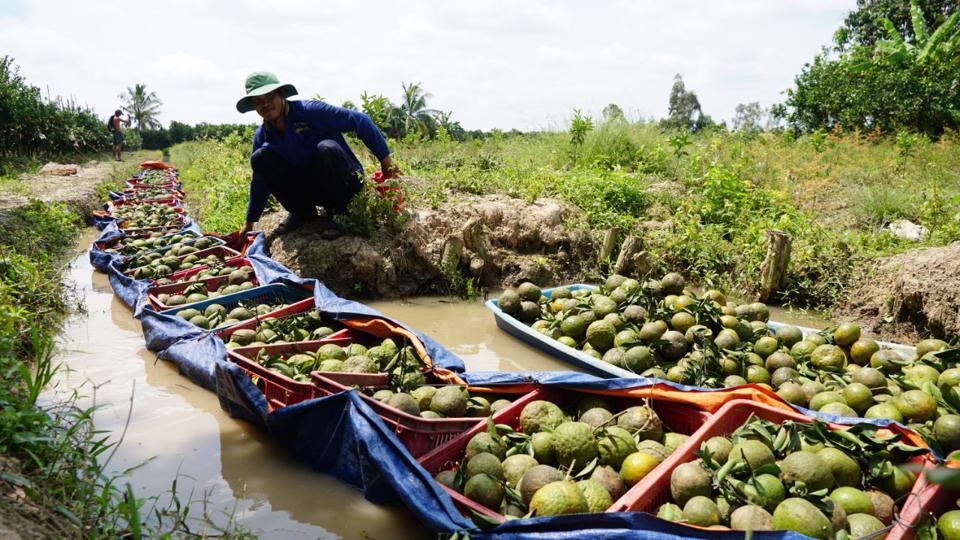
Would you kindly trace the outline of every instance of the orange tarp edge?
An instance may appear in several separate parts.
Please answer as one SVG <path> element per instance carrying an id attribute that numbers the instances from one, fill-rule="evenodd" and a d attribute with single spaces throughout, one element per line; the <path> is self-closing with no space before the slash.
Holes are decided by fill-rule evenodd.
<path id="1" fill-rule="evenodd" d="M 150 160 L 139 163 L 139 167 L 143 169 L 155 169 L 159 170 L 168 169 L 176 169 L 176 167 L 172 165 L 165 163 L 161 161 L 153 160 Z"/>
<path id="2" fill-rule="evenodd" d="M 739 399 L 753 401 L 799 414 L 802 414 L 771 391 L 756 385 L 745 385 L 720 391 L 700 391 L 680 390 L 665 384 L 655 384 L 647 386 L 625 389 L 601 389 L 569 387 L 582 392 L 622 397 L 647 398 L 657 397 L 657 399 L 687 404 L 709 412 L 714 413 L 727 403 Z M 883 428 L 898 434 L 912 445 L 927 449 L 929 448 L 922 438 L 914 431 L 896 427 Z M 535 384 L 489 387 L 470 387 L 479 389 L 496 391 L 527 392 L 539 386 Z M 842 424 L 830 424 L 837 428 L 850 427 Z M 960 468 L 960 462 L 953 462 L 957 468 Z M 934 459 L 929 454 L 928 459 Z"/>

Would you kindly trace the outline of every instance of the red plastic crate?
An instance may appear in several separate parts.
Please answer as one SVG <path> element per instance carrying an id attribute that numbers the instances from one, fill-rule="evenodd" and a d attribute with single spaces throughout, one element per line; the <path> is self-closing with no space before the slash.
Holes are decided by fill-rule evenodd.
<path id="1" fill-rule="evenodd" d="M 315 303 L 302 301 L 287 306 L 273 312 L 269 317 L 279 319 L 303 314 L 316 309 Z M 234 332 L 241 329 L 256 329 L 262 321 L 264 317 L 256 317 L 214 332 L 224 341 L 228 341 Z M 327 337 L 339 335 L 350 335 L 360 342 L 360 336 L 351 330 L 347 329 L 342 329 Z"/>
<path id="2" fill-rule="evenodd" d="M 456 440 L 466 432 L 486 423 L 486 418 L 467 417 L 463 418 L 425 418 L 408 414 L 375 400 L 362 390 L 359 395 L 381 418 L 387 426 L 391 428 L 413 457 L 417 458 Z M 350 386 L 324 376 L 321 372 L 313 372 L 311 375 L 315 385 L 316 392 L 314 397 L 322 397 L 349 390 Z M 491 401 L 503 398 L 519 400 L 529 395 L 510 391 L 501 391 L 495 388 L 476 389 L 468 387 L 471 394 L 485 397 Z M 432 372 L 425 372 L 428 384 L 447 384 Z M 494 421 L 498 423 L 510 407 L 506 407 L 493 415 Z"/>
<path id="3" fill-rule="evenodd" d="M 524 407 L 529 403 L 536 400 L 546 400 L 556 403 L 562 408 L 572 404 L 580 397 L 586 395 L 601 395 L 621 409 L 640 404 L 645 399 L 632 396 L 614 396 L 606 394 L 596 394 L 585 391 L 550 386 L 541 388 L 527 395 L 502 411 L 500 416 L 495 418 L 496 423 L 509 425 L 515 429 L 519 429 L 519 417 Z M 657 399 L 656 394 L 651 394 L 647 399 L 665 426 L 671 431 L 692 436 L 711 419 L 711 414 L 686 404 Z M 433 475 L 453 467 L 463 458 L 468 443 L 473 436 L 487 429 L 485 423 L 465 433 L 455 441 L 426 455 L 419 459 L 421 465 Z M 464 514 L 469 516 L 471 510 L 503 522 L 504 516 L 475 502 L 451 489 L 444 488 L 456 505 Z M 648 474 L 647 478 L 669 466 L 670 456 Z M 672 453 L 671 457 L 677 455 L 686 443 Z M 616 507 L 616 501 L 608 512 Z"/>
<path id="4" fill-rule="evenodd" d="M 171 229 L 178 230 L 184 228 L 188 223 L 188 219 L 183 212 L 178 212 L 179 215 L 173 219 L 173 222 L 177 223 L 177 225 L 165 225 L 153 227 L 123 227 L 123 224 L 128 220 L 117 221 L 119 230 L 125 233 L 136 232 L 153 232 L 171 230 Z M 183 210 L 181 207 L 176 210 Z"/>
<path id="5" fill-rule="evenodd" d="M 150 185 L 142 183 L 140 180 L 133 178 L 127 181 L 128 187 L 134 189 L 147 189 L 154 188 L 172 190 L 179 190 L 181 186 L 180 182 L 171 179 L 171 181 L 158 184 Z"/>
<path id="6" fill-rule="evenodd" d="M 160 188 L 167 192 L 170 195 L 164 195 L 164 197 L 171 196 L 182 200 L 186 198 L 186 194 L 178 189 Z M 129 188 L 129 187 L 122 190 L 120 194 L 125 197 L 134 194 L 139 191 L 142 191 L 142 188 Z M 151 199 L 141 199 L 147 201 L 153 200 Z"/>
<path id="7" fill-rule="evenodd" d="M 107 205 L 107 213 L 112 214 L 113 210 L 117 208 L 136 206 L 151 205 L 177 207 L 179 206 L 180 202 L 178 198 L 172 195 L 158 198 L 146 199 L 137 199 L 110 201 Z"/>
<path id="8" fill-rule="evenodd" d="M 889 533 L 885 540 L 913 540 L 916 536 L 916 530 L 929 515 L 937 516 L 949 510 L 957 509 L 956 501 L 960 498 L 960 492 L 948 489 L 939 485 L 931 484 L 926 480 L 925 476 L 921 474 L 911 493 L 906 497 Z"/>
<path id="9" fill-rule="evenodd" d="M 117 237 L 108 241 L 95 241 L 94 243 L 95 247 L 101 251 L 112 247 L 118 244 L 120 241 L 125 240 L 147 238 L 151 237 L 152 232 L 148 231 L 133 231 L 131 232 L 125 232 L 123 236 Z M 171 229 L 171 233 L 179 232 L 179 228 Z"/>
<path id="10" fill-rule="evenodd" d="M 256 356 L 261 350 L 265 350 L 270 354 L 312 352 L 329 343 L 345 346 L 355 341 L 344 329 L 321 340 L 250 347 L 240 347 L 227 351 L 227 359 L 239 366 L 266 396 L 269 411 L 295 404 L 313 398 L 314 388 L 312 382 L 299 382 L 256 363 Z"/>
<path id="11" fill-rule="evenodd" d="M 774 407 L 748 400 L 735 400 L 726 404 L 699 430 L 659 466 L 635 485 L 616 501 L 609 511 L 614 512 L 634 511 L 655 514 L 660 505 L 670 501 L 670 477 L 673 470 L 679 465 L 696 459 L 696 453 L 702 444 L 712 437 L 729 435 L 748 421 L 752 415 L 778 424 L 788 420 L 809 423 L 814 420 L 798 412 Z M 920 456 L 911 460 L 923 466 L 931 465 L 929 461 Z M 914 487 L 915 492 L 921 488 L 920 484 L 925 482 L 921 473 Z M 850 427 L 834 424 L 827 424 L 832 429 Z"/>
<path id="12" fill-rule="evenodd" d="M 197 282 L 204 283 L 208 292 L 213 292 L 218 290 L 220 286 L 229 279 L 229 275 L 206 278 L 192 282 L 182 282 L 164 285 L 155 285 L 148 289 L 148 301 L 159 311 L 167 310 L 176 307 L 178 308 L 190 306 L 186 304 L 175 306 L 169 306 L 159 301 L 159 295 L 164 294 L 174 295 L 179 294 L 187 288 Z M 255 286 L 259 285 L 259 281 L 251 271 L 250 276 L 251 280 Z"/>
<path id="13" fill-rule="evenodd" d="M 223 245 L 218 245 L 188 254 L 176 257 L 181 261 L 186 257 L 190 255 L 196 255 L 200 260 L 210 255 L 216 255 L 228 261 L 242 256 L 237 251 Z M 179 273 L 193 270 L 197 270 L 198 274 L 200 270 L 208 268 L 205 264 L 183 271 L 177 271 L 166 277 L 175 281 L 174 277 Z M 131 268 L 124 271 L 125 274 L 132 275 L 135 269 Z"/>
<path id="14" fill-rule="evenodd" d="M 180 270 L 166 277 L 174 282 L 164 285 L 169 285 L 177 283 L 183 283 L 197 281 L 196 279 L 190 279 L 209 267 L 205 266 L 196 267 L 185 270 Z M 249 260 L 242 256 L 238 256 L 224 261 L 224 266 L 230 266 L 238 268 L 246 266 L 252 266 L 249 261 Z"/>

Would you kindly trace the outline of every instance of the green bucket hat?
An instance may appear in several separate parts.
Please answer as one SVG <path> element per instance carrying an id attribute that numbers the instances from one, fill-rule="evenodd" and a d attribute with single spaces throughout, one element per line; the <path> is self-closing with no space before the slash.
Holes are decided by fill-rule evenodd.
<path id="1" fill-rule="evenodd" d="M 239 112 L 244 113 L 254 110 L 252 99 L 254 97 L 263 95 L 279 89 L 284 98 L 296 95 L 297 91 L 292 84 L 281 84 L 278 79 L 273 73 L 267 72 L 254 72 L 247 76 L 245 84 L 246 95 L 238 101 L 236 107 Z"/>

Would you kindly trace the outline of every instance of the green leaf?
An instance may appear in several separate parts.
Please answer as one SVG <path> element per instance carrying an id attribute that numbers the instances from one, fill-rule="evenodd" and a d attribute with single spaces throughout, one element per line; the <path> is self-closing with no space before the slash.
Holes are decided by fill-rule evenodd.
<path id="1" fill-rule="evenodd" d="M 479 513 L 471 509 L 470 512 L 471 516 L 471 520 L 480 528 L 484 530 L 496 527 L 496 526 L 501 525 L 499 521 L 493 518 Z"/>
<path id="2" fill-rule="evenodd" d="M 129 528 L 129 534 L 135 540 L 140 540 L 142 536 L 140 510 L 140 503 L 133 492 L 132 487 L 128 482 L 126 489 L 123 505 L 126 514 L 127 524 Z"/>
<path id="3" fill-rule="evenodd" d="M 779 476 L 780 472 L 780 468 L 774 463 L 770 463 L 759 467 L 753 470 L 753 475 L 770 474 L 775 476 Z"/>
<path id="4" fill-rule="evenodd" d="M 573 477 L 577 478 L 581 478 L 586 476 L 590 474 L 595 468 L 598 463 L 598 458 L 595 458 L 590 462 L 578 473 Z"/>
<path id="5" fill-rule="evenodd" d="M 960 40 L 960 33 L 954 35 L 947 41 L 950 34 L 956 27 L 960 16 L 960 12 L 954 12 L 944 23 L 940 25 L 927 42 L 923 45 L 918 57 L 918 62 L 923 62 L 939 53 L 948 51 L 956 41 Z M 952 349 L 936 353 L 936 356 L 946 361 L 956 362 L 960 356 L 960 349 Z"/>
<path id="6" fill-rule="evenodd" d="M 910 10 L 911 14 L 911 20 L 916 43 L 923 48 L 929 38 L 929 32 L 923 13 L 916 0 L 911 0 Z"/>
<path id="7" fill-rule="evenodd" d="M 527 505 L 523 502 L 522 496 L 517 489 L 504 485 L 505 492 L 505 496 L 508 503 L 518 507 L 522 509 L 526 509 Z"/>
<path id="8" fill-rule="evenodd" d="M 5 472 L 0 472 L 0 479 L 20 487 L 32 487 L 33 485 L 31 481 L 25 477 L 15 473 L 7 471 L 3 471 Z"/>
<path id="9" fill-rule="evenodd" d="M 83 526 L 82 522 L 79 517 L 63 505 L 58 503 L 53 506 L 53 508 L 56 512 L 62 515 L 77 526 L 79 527 Z"/>
<path id="10" fill-rule="evenodd" d="M 950 489 L 960 489 L 960 469 L 949 468 L 941 466 L 938 466 L 925 472 L 926 477 L 928 481 L 934 484 L 938 484 Z"/>

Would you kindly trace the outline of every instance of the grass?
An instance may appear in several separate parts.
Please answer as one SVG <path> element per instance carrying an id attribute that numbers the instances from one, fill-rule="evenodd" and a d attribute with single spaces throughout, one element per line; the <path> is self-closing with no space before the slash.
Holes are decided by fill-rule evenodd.
<path id="1" fill-rule="evenodd" d="M 170 150 L 171 161 L 178 166 L 184 188 L 191 194 L 186 202 L 192 214 L 207 230 L 223 232 L 237 231 L 244 222 L 250 174 L 249 155 L 252 137 L 252 133 L 245 139 L 236 135 L 227 136 L 223 141 L 207 140 L 178 144 Z"/>
<path id="2" fill-rule="evenodd" d="M 791 266 L 780 302 L 796 307 L 828 309 L 844 299 L 874 259 L 916 247 L 939 246 L 960 239 L 960 149 L 952 132 L 934 143 L 921 136 L 883 138 L 873 134 L 838 134 L 819 132 L 803 136 L 774 133 L 745 136 L 718 129 L 695 135 L 664 132 L 651 123 L 601 122 L 576 145 L 567 133 L 547 132 L 515 135 L 496 132 L 489 137 L 465 142 L 408 140 L 390 143 L 403 171 L 422 180 L 404 184 L 409 206 L 438 208 L 462 196 L 500 193 L 527 200 L 550 196 L 580 208 L 584 223 L 567 224 L 599 231 L 611 227 L 642 236 L 657 272 L 679 270 L 695 280 L 749 295 L 766 252 L 766 229 L 782 229 L 793 236 Z M 241 224 L 249 177 L 249 138 L 228 143 L 204 142 L 174 146 L 172 159 L 183 167 L 185 180 L 208 193 L 199 202 L 201 216 L 213 214 L 224 226 L 235 230 Z M 893 238 L 882 227 L 895 219 L 909 219 L 930 229 L 930 235 L 919 244 Z M 370 171 L 378 165 L 356 140 L 351 142 Z M 642 222 L 659 222 L 649 233 Z"/>

